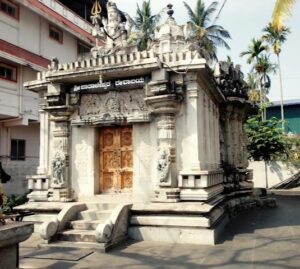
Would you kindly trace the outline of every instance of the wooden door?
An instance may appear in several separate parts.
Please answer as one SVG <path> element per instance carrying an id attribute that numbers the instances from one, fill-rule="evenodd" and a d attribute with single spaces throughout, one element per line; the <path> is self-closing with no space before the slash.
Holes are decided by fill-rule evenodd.
<path id="1" fill-rule="evenodd" d="M 123 127 L 112 127 L 102 128 L 100 131 L 100 188 L 101 192 L 124 192 L 132 190 L 133 174 L 133 160 L 132 137 L 132 127 L 128 126 Z"/>

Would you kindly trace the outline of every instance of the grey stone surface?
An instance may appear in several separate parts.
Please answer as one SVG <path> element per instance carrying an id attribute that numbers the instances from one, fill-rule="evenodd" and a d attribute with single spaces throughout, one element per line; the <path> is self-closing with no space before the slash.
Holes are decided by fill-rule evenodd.
<path id="1" fill-rule="evenodd" d="M 168 244 L 159 242 L 130 242 L 106 254 L 95 252 L 91 255 L 77 262 L 70 262 L 54 260 L 21 259 L 20 268 L 70 268 L 75 269 L 84 268 L 145 269 L 160 269 L 171 268 L 181 269 L 185 268 L 218 269 L 298 269 L 300 264 L 300 220 L 299 207 L 300 197 L 278 197 L 278 208 L 270 209 L 266 208 L 262 209 L 252 209 L 243 213 L 231 221 L 225 230 L 225 234 L 217 246 L 207 246 L 183 245 Z M 21 256 L 30 246 L 35 248 L 37 241 L 33 236 L 29 241 L 21 244 Z"/>
<path id="2" fill-rule="evenodd" d="M 1 225 L 0 228 L 0 268 L 7 269 L 13 269 L 17 268 L 18 261 L 19 257 L 18 251 L 19 243 L 28 239 L 33 231 L 33 224 L 13 223 L 8 223 L 5 225 Z"/>

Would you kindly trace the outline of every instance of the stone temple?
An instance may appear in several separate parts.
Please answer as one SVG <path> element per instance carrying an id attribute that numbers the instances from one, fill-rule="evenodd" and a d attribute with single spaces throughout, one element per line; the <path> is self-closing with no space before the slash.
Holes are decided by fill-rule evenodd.
<path id="1" fill-rule="evenodd" d="M 26 219 L 36 221 L 36 229 L 46 241 L 75 241 L 107 248 L 129 237 L 138 240 L 157 240 L 169 242 L 201 244 L 213 244 L 228 221 L 232 208 L 243 203 L 252 206 L 256 199 L 250 197 L 251 189 L 251 171 L 247 169 L 248 164 L 243 123 L 252 107 L 247 99 L 247 88 L 240 69 L 224 62 L 219 63 L 213 72 L 205 60 L 192 46 L 187 27 L 177 25 L 173 16 L 172 5 L 168 5 L 168 18 L 157 30 L 150 48 L 144 51 L 138 51 L 137 46 L 130 39 L 132 25 L 110 0 L 106 3 L 107 14 L 103 15 L 97 0 L 92 10 L 93 34 L 97 39 L 97 44 L 84 60 L 68 63 L 60 63 L 54 58 L 47 72 L 39 74 L 37 80 L 27 83 L 26 88 L 39 93 L 40 117 L 40 160 L 37 174 L 28 176 L 28 188 L 33 191 L 28 195 L 30 202 L 17 210 L 31 210 L 39 213 Z"/>

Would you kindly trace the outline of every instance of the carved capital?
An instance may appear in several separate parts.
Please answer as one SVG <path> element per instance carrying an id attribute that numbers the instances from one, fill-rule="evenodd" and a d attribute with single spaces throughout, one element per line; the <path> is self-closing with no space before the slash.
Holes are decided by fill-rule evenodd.
<path id="1" fill-rule="evenodd" d="M 165 95 L 149 97 L 145 98 L 145 100 L 146 104 L 150 106 L 152 109 L 153 113 L 158 114 L 168 114 L 177 113 L 179 110 L 179 106 L 180 100 L 179 100 L 177 95 L 173 94 L 169 94 Z"/>

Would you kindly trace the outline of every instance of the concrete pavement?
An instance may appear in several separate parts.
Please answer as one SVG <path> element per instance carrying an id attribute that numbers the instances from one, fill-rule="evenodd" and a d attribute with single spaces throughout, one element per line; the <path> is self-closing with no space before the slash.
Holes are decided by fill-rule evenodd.
<path id="1" fill-rule="evenodd" d="M 278 208 L 253 209 L 242 213 L 230 222 L 221 241 L 215 246 L 183 245 L 173 245 L 156 242 L 129 242 L 124 245 L 117 248 L 106 254 L 95 252 L 77 261 L 63 260 L 56 259 L 55 254 L 49 259 L 24 258 L 24 256 L 30 256 L 37 251 L 36 247 L 39 241 L 35 236 L 26 242 L 21 244 L 20 249 L 21 260 L 20 265 L 21 268 L 50 268 L 77 269 L 82 268 L 147 269 L 177 269 L 190 268 L 213 269 L 287 269 L 300 269 L 300 197 L 293 197 L 277 196 Z"/>

